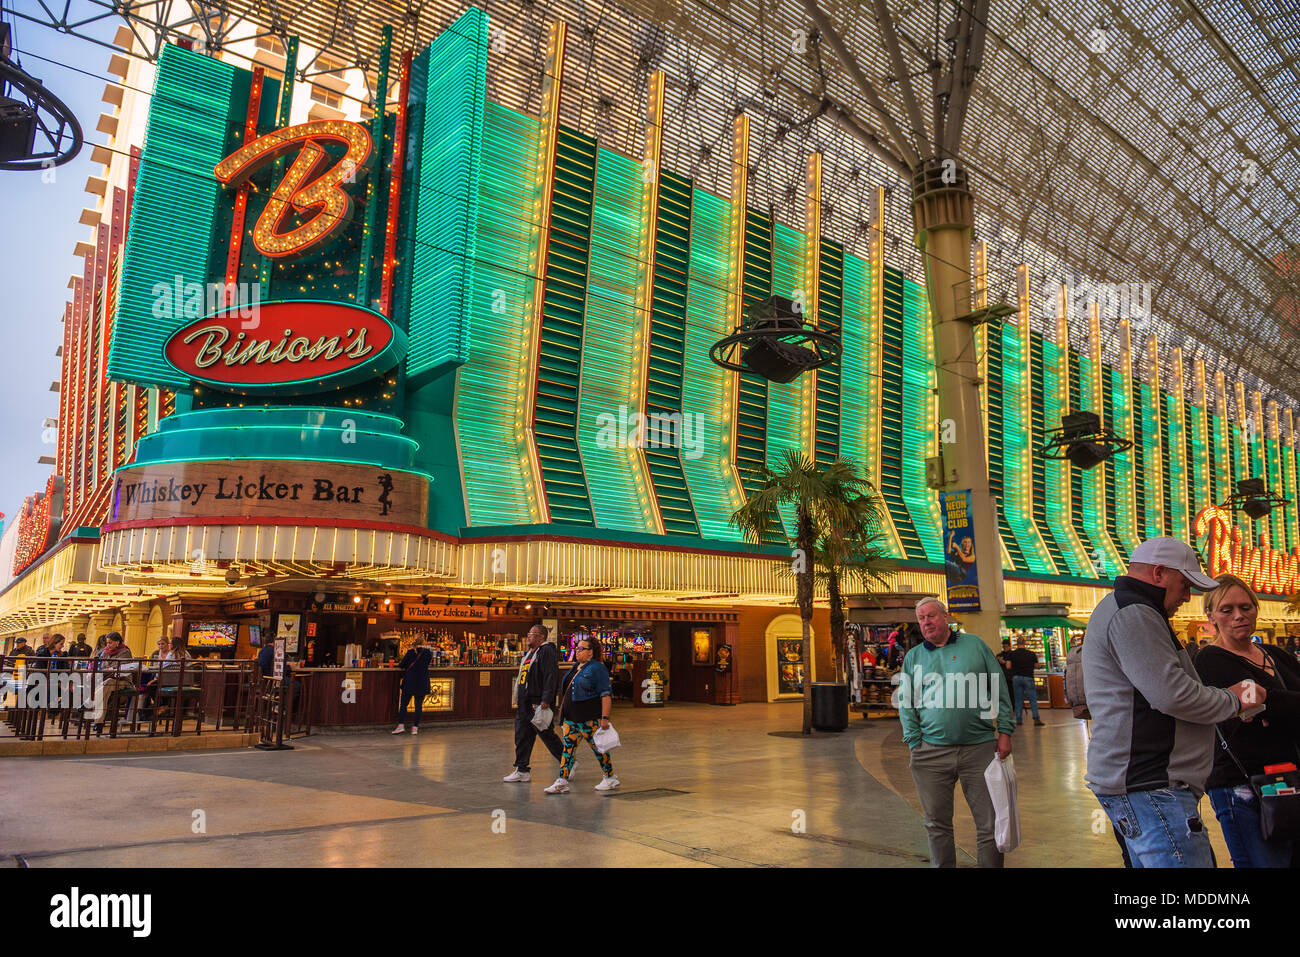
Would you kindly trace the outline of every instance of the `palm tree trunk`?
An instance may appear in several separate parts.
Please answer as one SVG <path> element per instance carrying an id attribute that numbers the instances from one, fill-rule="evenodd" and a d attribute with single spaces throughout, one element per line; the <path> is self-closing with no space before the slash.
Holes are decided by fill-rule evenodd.
<path id="1" fill-rule="evenodd" d="M 797 594 L 801 617 L 802 634 L 803 688 L 803 734 L 810 735 L 812 730 L 812 657 L 811 623 L 813 615 L 814 581 L 815 571 L 813 561 L 815 537 L 812 519 L 805 510 L 799 508 L 797 525 L 798 531 L 797 542 L 803 558 L 802 570 L 797 576 Z"/>

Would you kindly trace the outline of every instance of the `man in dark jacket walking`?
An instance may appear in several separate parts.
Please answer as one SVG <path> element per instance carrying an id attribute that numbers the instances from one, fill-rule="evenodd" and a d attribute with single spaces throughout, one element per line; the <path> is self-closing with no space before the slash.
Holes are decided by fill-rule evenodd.
<path id="1" fill-rule="evenodd" d="M 507 782 L 530 782 L 530 759 L 535 740 L 538 736 L 558 762 L 562 757 L 563 747 L 553 728 L 555 701 L 559 683 L 558 652 L 554 644 L 548 642 L 548 631 L 544 625 L 536 625 L 529 632 L 527 638 L 529 651 L 524 656 L 512 693 L 513 703 L 517 708 L 515 723 L 515 769 L 503 779 Z M 551 712 L 551 718 L 544 730 L 538 730 L 532 723 L 534 716 L 543 705 Z"/>

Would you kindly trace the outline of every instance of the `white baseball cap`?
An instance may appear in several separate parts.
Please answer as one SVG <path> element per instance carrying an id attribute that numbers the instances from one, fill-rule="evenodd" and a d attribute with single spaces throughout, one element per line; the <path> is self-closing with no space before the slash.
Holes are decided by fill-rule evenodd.
<path id="1" fill-rule="evenodd" d="M 1183 541 L 1168 537 L 1158 537 L 1144 541 L 1133 551 L 1130 561 L 1154 566 L 1161 565 L 1178 571 L 1194 587 L 1200 590 L 1210 590 L 1218 587 L 1219 582 L 1204 573 L 1198 555 L 1192 547 Z"/>

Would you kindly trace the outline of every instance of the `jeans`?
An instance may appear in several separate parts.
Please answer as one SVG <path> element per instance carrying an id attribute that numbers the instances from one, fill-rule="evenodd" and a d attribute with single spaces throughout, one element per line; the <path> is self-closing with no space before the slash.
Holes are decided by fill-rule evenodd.
<path id="1" fill-rule="evenodd" d="M 515 743 L 516 747 L 515 766 L 518 771 L 527 773 L 530 769 L 529 763 L 535 741 L 539 736 L 547 749 L 559 762 L 563 758 L 563 746 L 552 725 L 545 730 L 540 732 L 532 725 L 531 720 L 534 714 L 534 703 L 521 703 L 518 707 L 515 722 Z"/>
<path id="2" fill-rule="evenodd" d="M 1235 868 L 1288 868 L 1292 866 L 1293 841 L 1267 841 L 1263 838 L 1260 826 L 1259 800 L 1248 785 L 1242 785 L 1240 794 L 1235 787 L 1216 788 L 1207 793 L 1220 825 Z"/>
<path id="3" fill-rule="evenodd" d="M 954 789 L 959 781 L 977 828 L 977 854 L 980 867 L 1003 867 L 1003 854 L 997 850 L 995 833 L 996 813 L 983 775 L 996 752 L 995 743 L 949 746 L 931 745 L 923 742 L 911 751 L 910 768 L 922 807 L 932 867 L 956 867 L 956 859 L 953 825 Z"/>
<path id="4" fill-rule="evenodd" d="M 1040 720 L 1038 706 L 1037 694 L 1033 678 L 1018 675 L 1013 677 L 1012 685 L 1013 695 L 1013 710 L 1017 724 L 1023 723 L 1023 702 L 1026 698 L 1030 703 L 1034 720 Z"/>
<path id="5" fill-rule="evenodd" d="M 399 724 L 404 724 L 404 716 L 408 703 L 414 701 L 414 714 L 412 726 L 418 728 L 420 724 L 422 713 L 422 706 L 425 695 L 420 692 L 409 692 L 403 689 L 400 693 L 396 719 Z"/>
<path id="6" fill-rule="evenodd" d="M 1111 822 L 1123 836 L 1134 868 L 1183 867 L 1206 868 L 1214 866 L 1210 841 L 1198 811 L 1199 800 L 1188 787 L 1175 787 L 1113 795 L 1097 795 L 1098 800 Z"/>

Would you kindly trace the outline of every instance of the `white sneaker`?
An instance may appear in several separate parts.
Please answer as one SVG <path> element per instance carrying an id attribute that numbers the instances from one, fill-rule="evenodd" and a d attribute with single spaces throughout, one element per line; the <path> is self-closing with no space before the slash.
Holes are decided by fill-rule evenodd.
<path id="1" fill-rule="evenodd" d="M 504 777 L 502 781 L 511 783 L 520 782 L 525 783 L 531 781 L 531 776 L 529 772 L 522 772 L 516 769 L 510 774 Z"/>
<path id="2" fill-rule="evenodd" d="M 400 734 L 405 731 L 405 727 L 403 724 L 399 724 L 393 732 L 390 733 L 395 734 Z"/>
<path id="3" fill-rule="evenodd" d="M 556 780 L 552 785 L 543 790 L 547 793 L 551 794 L 570 793 L 570 788 L 569 783 L 562 777 Z"/>
<path id="4" fill-rule="evenodd" d="M 413 726 L 410 733 L 414 735 L 419 733 L 419 727 L 417 726 Z"/>
<path id="5" fill-rule="evenodd" d="M 619 787 L 621 783 L 615 775 L 612 774 L 604 777 L 600 783 L 596 785 L 595 790 L 600 791 L 612 790 Z"/>

